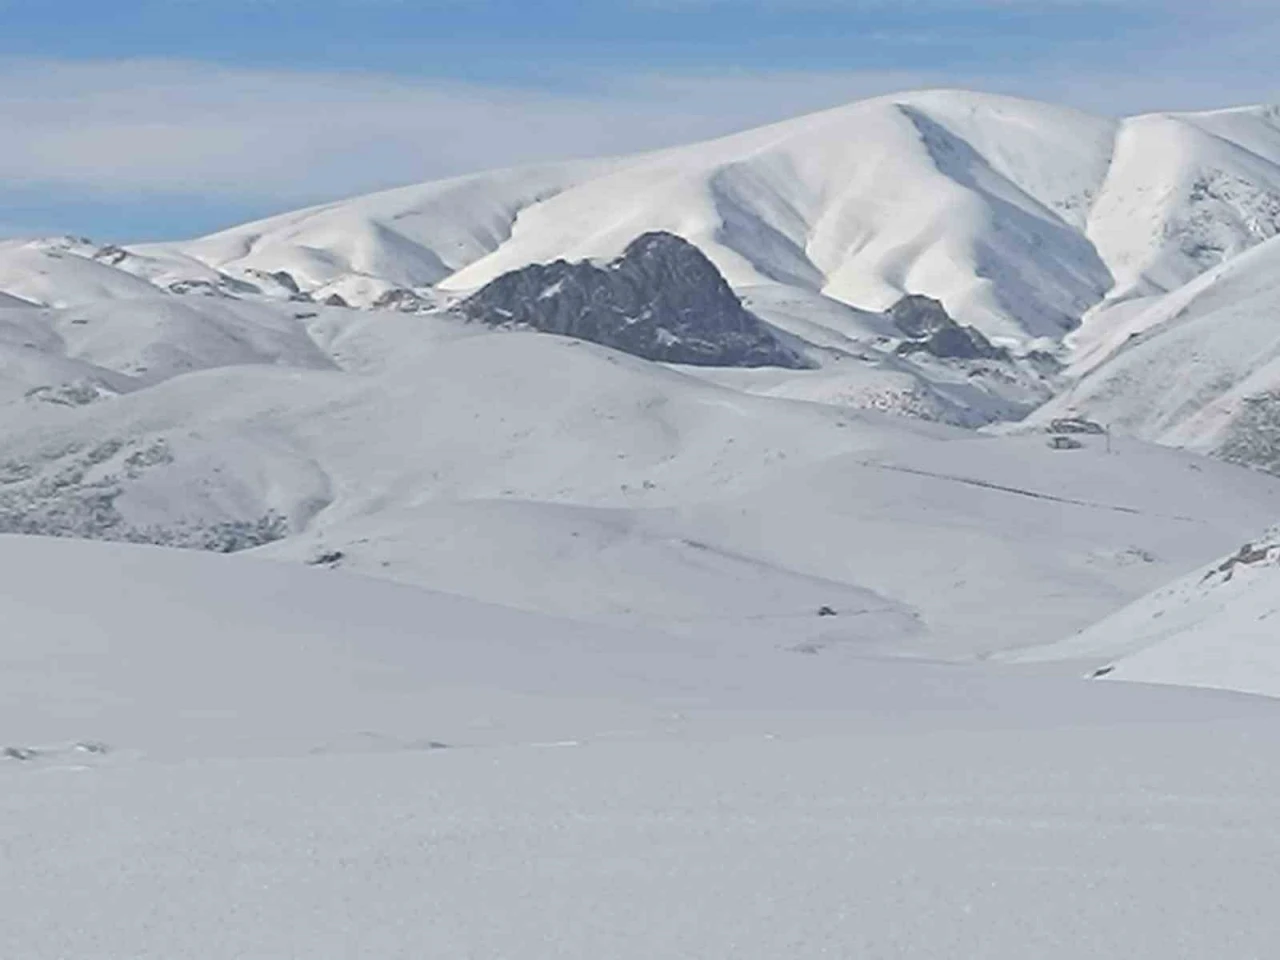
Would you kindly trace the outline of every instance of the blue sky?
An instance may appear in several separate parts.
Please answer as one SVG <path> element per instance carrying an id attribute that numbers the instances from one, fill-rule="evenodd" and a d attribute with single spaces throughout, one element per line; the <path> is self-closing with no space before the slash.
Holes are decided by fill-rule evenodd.
<path id="1" fill-rule="evenodd" d="M 1273 67 L 1280 29 L 1270 0 L 753 0 L 0 0 L 0 234 L 75 232 L 116 240 L 187 236 L 291 207 L 386 186 L 491 167 L 640 149 L 710 136 L 897 88 L 963 86 L 1045 98 L 1111 114 L 1280 99 L 1280 72 Z"/>
<path id="2" fill-rule="evenodd" d="M 189 58 L 254 66 L 298 69 L 385 70 L 401 74 L 495 82 L 554 82 L 583 66 L 641 70 L 727 67 L 777 69 L 895 68 L 941 54 L 951 66 L 976 65 L 995 55 L 1035 54 L 1094 37 L 1104 15 L 1109 28 L 1127 31 L 1163 20 L 1157 5 L 1108 2 L 964 2 L 960 0 L 886 0 L 879 2 L 824 0 L 353 0 L 120 0 L 116 3 L 46 0 L 10 0 L 0 41 L 0 55 L 58 58 Z"/>

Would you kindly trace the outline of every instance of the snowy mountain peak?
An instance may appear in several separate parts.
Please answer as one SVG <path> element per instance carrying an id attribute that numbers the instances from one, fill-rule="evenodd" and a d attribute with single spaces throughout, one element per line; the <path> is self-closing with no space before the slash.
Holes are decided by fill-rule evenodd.
<path id="1" fill-rule="evenodd" d="M 473 292 L 503 274 L 536 263 L 617 258 L 637 236 L 654 230 L 680 235 L 698 246 L 738 291 L 770 284 L 817 294 L 862 309 L 882 311 L 910 292 L 938 298 L 956 319 L 1007 345 L 1059 339 L 1108 296 L 1168 288 L 1272 233 L 1272 198 L 1280 195 L 1280 143 L 1271 109 L 1152 116 L 1117 122 L 1057 106 L 945 88 L 880 97 L 702 143 L 627 158 L 502 171 L 409 187 L 276 217 L 193 242 L 139 252 L 190 257 L 232 277 L 287 271 L 310 295 L 367 306 L 396 289 Z"/>

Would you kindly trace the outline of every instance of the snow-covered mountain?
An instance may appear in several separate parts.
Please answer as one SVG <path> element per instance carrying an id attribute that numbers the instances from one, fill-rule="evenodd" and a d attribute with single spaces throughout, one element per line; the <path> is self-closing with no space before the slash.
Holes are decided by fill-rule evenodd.
<path id="1" fill-rule="evenodd" d="M 1074 411 L 1111 424 L 1115 429 L 1162 443 L 1188 447 L 1277 472 L 1280 467 L 1280 237 L 1269 241 L 1212 269 L 1174 292 L 1133 302 L 1132 309 L 1090 322 L 1081 332 L 1080 377 L 1032 417 L 1037 424 Z"/>
<path id="2" fill-rule="evenodd" d="M 814 292 L 862 309 L 883 310 L 908 292 L 936 297 L 959 319 L 1005 341 L 1059 337 L 1106 297 L 1121 299 L 1169 290 L 1280 231 L 1280 113 L 1270 108 L 1141 117 L 1115 122 L 1040 103 L 955 91 L 928 91 L 880 98 L 710 142 L 620 160 L 487 174 L 403 189 L 270 219 L 166 250 L 235 274 L 287 271 L 303 289 L 319 294 L 385 291 L 388 285 L 470 291 L 509 270 L 554 259 L 613 258 L 643 231 L 664 230 L 684 236 L 705 251 L 737 289 L 776 284 Z"/>
<path id="3" fill-rule="evenodd" d="M 1114 277 L 1113 301 L 1174 290 L 1209 269 L 1280 233 L 1280 107 L 1256 107 L 1197 114 L 1169 114 L 1138 117 L 1122 123 L 1113 148 L 1110 169 L 1090 213 L 1086 231 Z"/>
<path id="4" fill-rule="evenodd" d="M 103 248 L 78 240 L 0 246 L 0 291 L 49 306 L 152 295 L 152 286 L 176 293 L 433 311 L 511 271 L 558 260 L 613 259 L 643 232 L 666 231 L 687 238 L 709 257 L 750 308 L 807 352 L 814 371 L 788 379 L 756 377 L 767 392 L 884 409 L 970 426 L 1023 416 L 1065 385 L 1048 355 L 1082 373 L 1112 353 L 1117 331 L 1168 294 L 1280 232 L 1280 113 L 1261 107 L 1196 114 L 1162 114 L 1115 121 L 1024 100 L 958 91 L 926 91 L 874 99 L 713 141 L 639 156 L 502 171 L 390 191 L 271 218 L 188 243 Z M 898 333 L 882 314 L 907 294 L 934 297 L 961 325 L 972 325 L 1016 357 L 1006 364 L 943 362 L 893 355 Z"/>
<path id="5" fill-rule="evenodd" d="M 53 307 L 79 306 L 104 300 L 151 298 L 157 294 L 156 287 L 150 281 L 92 257 L 100 249 L 89 241 L 77 242 L 66 237 L 49 241 L 0 241 L 0 291 L 19 302 L 13 305 L 35 304 Z M 198 264 L 197 271 L 208 271 L 207 267 Z"/>
<path id="6" fill-rule="evenodd" d="M 1280 695 L 1278 543 L 1280 500 L 1280 474 L 1280 118 L 1265 108 L 1113 121 L 1009 98 L 935 91 L 882 98 L 713 142 L 637 157 L 475 175 L 305 210 L 188 243 L 121 247 L 68 236 L 0 245 L 0 957 L 736 957 L 1263 957 L 1276 943 L 1280 702 L 1225 691 Z M 1067 416 L 1081 432 L 1049 438 L 1043 428 Z"/>
<path id="7" fill-rule="evenodd" d="M 534 263 L 613 258 L 644 231 L 670 231 L 696 243 L 764 320 L 824 351 L 809 357 L 822 372 L 767 383 L 766 390 L 906 413 L 968 426 L 1020 417 L 1114 355 L 1132 332 L 1153 329 L 1203 289 L 1204 277 L 1280 233 L 1280 109 L 1265 107 L 1108 120 L 1030 101 L 958 91 L 925 91 L 870 100 L 718 140 L 635 157 L 486 174 L 392 191 L 277 217 L 196 241 L 130 251 L 133 259 L 202 265 L 229 283 L 267 284 L 279 276 L 313 297 L 360 305 L 396 303 L 426 308 Z M 1203 421 L 1225 421 L 1219 397 L 1238 385 L 1222 362 L 1204 363 L 1197 372 L 1207 385 L 1178 403 L 1175 418 L 1197 417 L 1197 423 L 1170 433 L 1166 408 L 1154 397 L 1169 381 L 1116 389 L 1108 381 L 1132 382 L 1132 360 L 1061 401 L 1152 440 L 1215 449 L 1221 439 Z M 932 364 L 916 356 L 902 363 L 884 348 L 897 332 L 872 319 L 909 294 L 936 297 L 958 322 L 975 327 L 1019 356 L 1042 350 L 1071 366 L 1066 377 L 1041 364 Z M 1241 341 L 1240 363 L 1254 364 L 1253 343 L 1228 335 L 1218 353 Z M 1152 414 L 1141 417 L 1095 399 L 1094 392 Z"/>
<path id="8" fill-rule="evenodd" d="M 66 238 L 0 244 L 0 529 L 242 551 L 355 570 L 546 613 L 677 632 L 779 636 L 786 647 L 813 652 L 837 645 L 961 658 L 1056 641 L 1273 522 L 1280 486 L 1269 478 L 1127 440 L 1062 454 L 1037 435 L 985 437 L 954 429 L 1019 418 L 1062 389 L 1043 417 L 1079 408 L 1161 442 L 1186 443 L 1184 436 L 1100 410 L 1089 385 L 1111 382 L 1098 396 L 1144 411 L 1191 349 L 1181 340 L 1144 379 L 1123 364 L 1182 325 L 1207 357 L 1191 409 L 1237 389 L 1265 365 L 1265 322 L 1222 338 L 1211 332 L 1250 322 L 1269 295 L 1277 114 L 1261 109 L 1112 121 L 1012 98 L 939 91 L 875 99 L 721 140 L 637 157 L 483 174 L 326 205 L 187 243 L 122 247 Z M 687 313 L 701 361 L 730 362 L 743 331 L 795 363 L 756 369 L 652 363 L 564 337 L 490 329 L 494 324 L 559 330 L 655 357 Z M 599 267 L 646 235 L 689 251 L 699 269 L 633 273 Z M 536 293 L 551 316 L 525 316 L 496 294 L 557 274 Z M 568 275 L 612 278 L 610 284 L 563 286 Z"/>

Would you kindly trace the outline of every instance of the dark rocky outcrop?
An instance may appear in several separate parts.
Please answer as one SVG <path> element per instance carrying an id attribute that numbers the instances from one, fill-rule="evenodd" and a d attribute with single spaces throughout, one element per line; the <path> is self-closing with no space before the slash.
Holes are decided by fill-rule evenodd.
<path id="1" fill-rule="evenodd" d="M 589 262 L 536 264 L 501 276 L 454 308 L 467 319 L 494 325 L 524 327 L 596 342 L 649 360 L 705 366 L 775 366 L 799 369 L 809 366 L 803 357 L 783 345 L 764 323 L 746 309 L 710 260 L 694 244 L 667 232 L 652 232 L 633 241 L 620 258 L 604 266 Z"/>
<path id="2" fill-rule="evenodd" d="M 1009 360 L 1008 351 L 994 346 L 976 327 L 959 325 L 949 315 L 940 301 L 920 295 L 908 295 L 896 303 L 889 311 L 890 318 L 907 339 L 897 349 L 898 354 L 925 352 L 941 358 Z"/>
<path id="3" fill-rule="evenodd" d="M 298 284 L 291 274 L 284 270 L 280 270 L 267 275 L 290 293 L 296 295 L 302 292 Z"/>

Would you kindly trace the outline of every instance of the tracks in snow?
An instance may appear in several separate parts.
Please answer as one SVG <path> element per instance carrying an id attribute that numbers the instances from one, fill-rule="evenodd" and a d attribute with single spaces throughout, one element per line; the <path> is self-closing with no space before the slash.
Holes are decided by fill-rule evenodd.
<path id="1" fill-rule="evenodd" d="M 915 468 L 868 460 L 859 462 L 863 467 L 947 481 L 1033 499 L 1113 512 L 1200 524 L 1205 521 L 1194 517 L 1155 513 L 1131 507 L 1065 497 L 995 483 L 978 479 L 941 473 Z"/>

